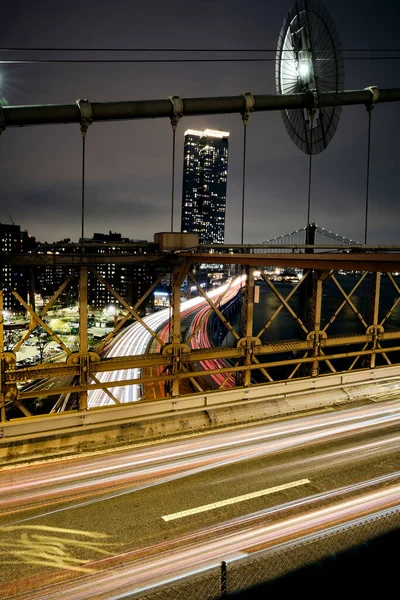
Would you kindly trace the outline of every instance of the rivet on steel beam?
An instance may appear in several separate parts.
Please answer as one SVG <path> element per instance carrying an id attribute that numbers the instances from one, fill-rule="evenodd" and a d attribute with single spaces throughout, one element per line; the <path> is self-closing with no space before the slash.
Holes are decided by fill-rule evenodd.
<path id="1" fill-rule="evenodd" d="M 77 99 L 76 103 L 80 111 L 81 117 L 81 127 L 82 137 L 85 137 L 88 129 L 90 125 L 91 125 L 93 121 L 93 117 L 92 108 L 90 102 L 86 99 Z"/>
<path id="2" fill-rule="evenodd" d="M 253 112 L 255 105 L 255 99 L 253 95 L 249 92 L 245 92 L 247 93 L 242 93 L 241 95 L 245 100 L 245 108 L 243 112 L 242 111 L 242 116 L 243 124 L 246 126 L 251 112 Z"/>
<path id="3" fill-rule="evenodd" d="M 372 94 L 372 98 L 370 103 L 366 104 L 366 108 L 369 113 L 371 114 L 373 109 L 378 101 L 379 101 L 380 95 L 380 94 L 379 90 L 377 86 L 370 86 L 365 88 L 365 90 L 370 92 Z"/>
<path id="4" fill-rule="evenodd" d="M 320 103 L 319 98 L 319 94 L 317 90 L 313 90 L 309 92 L 312 97 L 312 104 L 311 108 L 308 109 L 309 115 L 312 121 L 315 115 L 315 114 L 319 107 Z"/>
<path id="5" fill-rule="evenodd" d="M 4 115 L 3 108 L 2 110 L 2 106 L 0 103 L 0 135 L 6 129 Z"/>
<path id="6" fill-rule="evenodd" d="M 184 108 L 182 99 L 178 96 L 170 96 L 168 98 L 172 104 L 173 109 L 173 113 L 171 117 L 171 124 L 174 130 L 175 130 L 180 119 L 182 117 Z"/>

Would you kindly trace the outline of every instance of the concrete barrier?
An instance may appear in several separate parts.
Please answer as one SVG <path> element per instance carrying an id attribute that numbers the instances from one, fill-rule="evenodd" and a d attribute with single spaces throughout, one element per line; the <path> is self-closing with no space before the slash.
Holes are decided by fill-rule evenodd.
<path id="1" fill-rule="evenodd" d="M 259 421 L 318 410 L 356 402 L 379 401 L 400 388 L 400 367 L 382 367 L 377 369 L 360 371 L 352 373 L 327 375 L 312 379 L 307 378 L 204 394 L 199 394 L 93 409 L 82 412 L 75 411 L 17 419 L 0 424 L 0 465 L 17 461 L 103 449 L 109 447 L 164 438 L 168 436 L 193 432 L 203 432 L 223 427 Z"/>

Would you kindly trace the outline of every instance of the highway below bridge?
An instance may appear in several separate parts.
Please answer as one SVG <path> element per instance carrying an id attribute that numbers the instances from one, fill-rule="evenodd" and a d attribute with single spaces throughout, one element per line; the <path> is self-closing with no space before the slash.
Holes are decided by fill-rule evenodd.
<path id="1" fill-rule="evenodd" d="M 291 543 L 315 539 L 323 533 L 330 535 L 352 527 L 357 530 L 371 518 L 399 520 L 400 490 L 400 384 L 398 378 L 361 404 L 344 406 L 339 409 L 222 430 L 212 433 L 179 437 L 158 443 L 133 445 L 117 451 L 80 455 L 74 458 L 2 467 L 0 474 L 1 541 L 3 556 L 1 598 L 25 600 L 127 598 L 132 594 L 147 597 L 153 587 L 193 574 L 208 573 L 207 569 L 219 569 L 220 560 L 240 567 L 241 561 L 267 554 Z"/>
<path id="2" fill-rule="evenodd" d="M 166 343 L 170 334 L 170 327 L 171 311 L 167 308 L 148 316 L 143 320 L 149 328 L 158 333 L 158 341 L 139 322 L 127 328 L 119 334 L 105 354 L 106 357 L 119 357 L 144 354 L 150 350 L 156 352 L 161 352 L 160 340 Z M 207 317 L 211 310 L 205 299 L 198 296 L 181 303 L 180 312 L 181 321 L 185 320 L 188 325 L 188 337 L 192 348 L 211 347 L 207 332 Z M 141 385 L 130 385 L 114 389 L 113 394 L 120 403 L 138 401 L 144 394 L 146 398 L 159 398 L 165 396 L 165 389 L 160 381 L 156 384 L 148 383 L 143 393 Z M 237 277 L 233 282 L 229 281 L 224 285 L 206 293 L 208 297 L 214 299 L 221 307 L 237 295 L 244 280 L 243 277 Z M 103 383 L 126 379 L 133 379 L 140 376 L 140 372 L 137 368 L 126 371 L 119 371 L 106 373 L 99 375 L 98 379 Z M 88 404 L 90 408 L 109 405 L 113 403 L 113 399 L 103 390 L 99 389 L 88 394 Z M 205 370 L 224 366 L 222 361 L 209 360 L 201 366 Z M 218 373 L 215 377 L 214 387 L 223 383 L 227 376 Z M 154 368 L 154 375 L 160 375 L 161 369 Z M 148 368 L 148 372 L 152 372 L 152 368 Z M 225 387 L 229 387 L 229 379 Z M 194 391 L 189 387 L 188 392 Z"/>
<path id="3" fill-rule="evenodd" d="M 159 343 L 152 336 L 140 323 L 134 323 L 123 330 L 112 341 L 104 353 L 104 357 L 119 357 L 144 354 L 148 352 L 160 352 L 161 348 Z M 211 342 L 208 333 L 208 320 L 211 310 L 205 299 L 199 295 L 181 303 L 181 322 L 186 324 L 187 336 L 192 348 L 211 347 Z M 161 398 L 166 396 L 165 386 L 160 382 L 146 384 L 144 391 L 140 384 L 123 386 L 114 390 L 112 395 L 101 389 L 89 393 L 88 400 L 89 408 L 111 405 L 117 401 L 121 403 L 134 402 L 144 398 Z M 70 394 L 63 401 L 63 396 L 57 396 L 57 388 L 63 388 L 71 383 L 71 378 L 64 377 L 41 380 L 28 384 L 23 391 L 37 390 L 39 396 L 51 390 L 54 394 L 54 407 L 52 411 L 62 411 L 66 405 Z M 151 330 L 158 333 L 160 339 L 166 343 L 170 334 L 170 325 L 171 311 L 167 308 L 144 317 L 144 321 Z M 209 298 L 220 299 L 220 304 L 221 309 L 237 295 L 243 282 L 243 277 L 238 277 L 233 281 L 229 281 L 225 284 L 206 293 Z M 129 370 L 106 373 L 99 376 L 99 381 L 106 382 L 114 382 L 122 379 L 140 377 L 140 369 L 129 369 Z M 222 374 L 207 377 L 214 387 L 232 387 L 234 380 L 233 376 L 227 377 Z M 204 370 L 226 366 L 224 361 L 209 360 L 201 365 Z M 161 369 L 149 367 L 145 372 L 156 375 L 161 374 Z M 192 386 L 187 384 L 187 393 L 192 393 L 197 383 L 193 381 Z"/>

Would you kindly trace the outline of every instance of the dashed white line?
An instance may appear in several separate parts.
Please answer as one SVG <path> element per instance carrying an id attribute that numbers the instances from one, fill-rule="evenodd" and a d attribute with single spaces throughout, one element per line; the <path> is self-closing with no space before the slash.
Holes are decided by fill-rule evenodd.
<path id="1" fill-rule="evenodd" d="M 261 490 L 251 493 L 231 498 L 194 508 L 171 514 L 162 516 L 163 521 L 170 521 L 174 520 L 195 514 L 212 510 L 225 506 L 268 495 L 287 489 L 292 488 L 310 483 L 310 479 L 302 479 L 284 484 Z"/>

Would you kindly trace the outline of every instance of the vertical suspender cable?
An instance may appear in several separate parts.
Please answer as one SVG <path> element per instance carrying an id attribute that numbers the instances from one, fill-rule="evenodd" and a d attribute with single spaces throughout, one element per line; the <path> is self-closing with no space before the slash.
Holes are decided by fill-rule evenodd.
<path id="1" fill-rule="evenodd" d="M 242 93 L 245 102 L 245 106 L 242 112 L 242 120 L 244 128 L 243 137 L 243 156 L 242 179 L 242 201 L 241 224 L 241 243 L 243 246 L 244 240 L 244 224 L 245 202 L 245 189 L 246 167 L 246 152 L 247 130 L 247 124 L 251 113 L 254 109 L 255 103 L 255 97 L 249 92 Z"/>
<path id="2" fill-rule="evenodd" d="M 367 155 L 367 159 L 366 182 L 366 187 L 365 210 L 365 222 L 364 241 L 364 245 L 367 245 L 368 227 L 368 216 L 369 194 L 369 185 L 370 163 L 370 152 L 371 130 L 371 116 L 372 112 L 370 109 L 368 112 L 368 132 Z"/>
<path id="3" fill-rule="evenodd" d="M 171 233 L 173 232 L 174 216 L 174 200 L 175 178 L 175 165 L 176 143 L 176 129 L 179 121 L 183 113 L 183 103 L 182 99 L 178 96 L 171 96 L 167 99 L 169 99 L 172 105 L 171 125 L 173 134 L 172 147 L 172 172 L 171 195 Z"/>
<path id="4" fill-rule="evenodd" d="M 85 219 L 85 154 L 86 152 L 85 143 L 87 131 L 93 120 L 92 108 L 90 102 L 86 99 L 81 99 L 76 101 L 76 103 L 79 109 L 81 117 L 82 152 L 82 170 L 81 193 L 81 249 L 83 250 L 84 237 L 85 229 L 84 231 Z"/>
<path id="5" fill-rule="evenodd" d="M 171 96 L 169 99 L 172 105 L 171 123 L 173 136 L 172 145 L 172 174 L 171 181 L 172 179 L 171 188 L 171 233 L 173 233 L 174 217 L 174 202 L 175 180 L 175 165 L 176 143 L 176 131 L 177 125 L 183 113 L 183 102 L 179 96 Z M 173 275 L 171 272 L 170 277 L 170 288 L 169 317 L 168 338 L 168 342 L 171 343 L 172 335 L 172 320 L 173 316 L 172 313 L 173 291 Z"/>
<path id="6" fill-rule="evenodd" d="M 307 232 L 309 232 L 310 221 L 311 196 L 311 188 L 312 166 L 312 151 L 311 151 L 309 159 L 309 163 L 308 184 L 308 192 L 307 213 Z M 312 129 L 311 131 L 311 138 L 312 136 Z M 308 240 L 305 242 L 308 243 Z M 308 234 L 307 238 L 309 235 L 309 233 Z"/>
<path id="7" fill-rule="evenodd" d="M 175 178 L 175 157 L 176 135 L 176 128 L 173 128 L 173 132 L 172 153 L 172 178 L 171 201 L 171 233 L 173 233 L 174 213 L 174 200 Z"/>
<path id="8" fill-rule="evenodd" d="M 172 130 L 173 132 L 172 155 L 172 169 L 171 202 L 171 226 L 170 224 L 171 233 L 173 233 L 174 207 L 174 191 L 175 169 L 175 147 L 176 131 L 176 127 L 173 126 Z M 170 272 L 169 283 L 169 310 L 168 333 L 168 343 L 171 343 L 172 333 L 172 313 L 173 291 L 173 276 Z M 168 381 L 168 385 L 172 382 Z"/>
<path id="9" fill-rule="evenodd" d="M 243 246 L 244 240 L 244 223 L 245 201 L 245 188 L 246 166 L 246 153 L 247 131 L 247 125 L 251 112 L 254 110 L 255 102 L 254 96 L 250 92 L 242 93 L 245 102 L 245 106 L 242 115 L 242 120 L 244 128 L 243 137 L 243 159 L 242 182 L 242 204 L 241 227 L 241 243 Z M 241 336 L 244 337 L 245 333 L 245 304 L 246 300 L 243 294 L 241 299 L 242 305 L 240 313 L 240 322 Z M 236 374 L 236 385 L 240 385 L 241 381 L 238 381 L 238 374 L 240 378 L 240 375 L 237 371 Z M 248 285 L 247 280 L 245 285 Z M 241 270 L 243 267 L 241 264 Z"/>
<path id="10" fill-rule="evenodd" d="M 246 152 L 247 122 L 243 121 L 244 128 L 243 129 L 243 159 L 242 182 L 242 203 L 241 226 L 241 243 L 243 246 L 244 240 L 244 223 L 245 201 L 245 187 L 246 165 Z"/>
<path id="11" fill-rule="evenodd" d="M 368 233 L 368 220 L 369 198 L 369 188 L 370 166 L 370 159 L 371 137 L 371 120 L 372 112 L 374 108 L 376 103 L 379 99 L 380 95 L 379 89 L 375 86 L 371 86 L 364 89 L 371 92 L 372 96 L 371 101 L 366 107 L 368 114 L 368 130 L 367 153 L 366 185 L 365 212 L 364 245 L 367 245 Z"/>
<path id="12" fill-rule="evenodd" d="M 176 123 L 175 125 L 171 119 L 172 127 L 173 138 L 172 147 L 172 171 L 171 198 L 171 223 L 170 227 L 171 233 L 173 233 L 174 211 L 174 200 L 175 178 L 175 153 L 176 131 Z M 169 290 L 169 314 L 168 337 L 168 343 L 171 343 L 172 333 L 172 313 L 173 291 L 173 275 L 174 274 L 170 273 Z"/>
<path id="13" fill-rule="evenodd" d="M 85 145 L 86 137 L 82 135 L 82 166 L 81 189 L 81 241 L 82 247 L 84 242 L 84 233 L 85 211 Z"/>
<path id="14" fill-rule="evenodd" d="M 312 169 L 313 142 L 313 129 L 314 111 L 311 111 L 310 116 L 310 147 L 309 162 L 308 185 L 308 190 L 307 213 L 307 221 L 306 240 L 306 244 L 310 243 L 309 242 L 310 217 L 311 205 L 311 191 Z"/>

